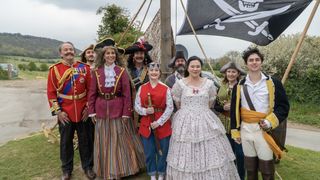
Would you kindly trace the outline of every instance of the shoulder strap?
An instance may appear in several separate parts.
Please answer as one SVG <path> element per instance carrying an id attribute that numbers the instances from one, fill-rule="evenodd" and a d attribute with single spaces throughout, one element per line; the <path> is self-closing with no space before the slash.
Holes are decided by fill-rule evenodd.
<path id="1" fill-rule="evenodd" d="M 250 110 L 255 111 L 256 111 L 256 110 L 252 102 L 247 89 L 247 85 L 245 84 L 244 83 L 243 88 L 244 94 L 250 109 Z"/>

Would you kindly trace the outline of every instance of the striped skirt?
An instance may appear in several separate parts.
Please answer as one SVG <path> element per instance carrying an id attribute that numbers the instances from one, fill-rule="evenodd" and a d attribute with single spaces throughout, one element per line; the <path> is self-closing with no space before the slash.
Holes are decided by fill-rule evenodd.
<path id="1" fill-rule="evenodd" d="M 131 119 L 127 120 L 123 120 L 120 118 L 116 119 L 97 119 L 95 127 L 94 154 L 94 169 L 98 177 L 105 179 L 119 179 L 119 178 L 135 174 L 140 171 L 140 169 L 145 167 L 145 163 L 143 149 L 140 138 L 135 128 Z"/>

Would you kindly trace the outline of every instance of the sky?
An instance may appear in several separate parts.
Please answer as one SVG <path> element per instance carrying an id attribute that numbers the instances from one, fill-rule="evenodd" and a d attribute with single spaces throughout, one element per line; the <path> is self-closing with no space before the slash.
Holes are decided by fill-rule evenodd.
<path id="1" fill-rule="evenodd" d="M 113 3 L 127 9 L 130 13 L 131 17 L 136 13 L 143 0 L 12 0 L 8 1 L 2 0 L 0 8 L 0 32 L 15 33 L 20 33 L 24 35 L 30 35 L 55 39 L 62 41 L 68 41 L 73 42 L 78 49 L 84 49 L 90 44 L 95 43 L 97 36 L 97 32 L 98 26 L 101 22 L 101 15 L 96 15 L 96 10 L 101 6 Z M 206 36 L 198 36 L 203 46 L 206 53 L 209 57 L 215 58 L 220 57 L 230 50 L 242 51 L 252 43 L 245 41 L 226 37 Z M 313 1 L 305 11 L 297 18 L 295 22 L 288 27 L 284 34 L 292 34 L 302 31 L 316 1 Z M 203 57 L 194 36 L 176 36 L 176 43 L 185 45 L 189 52 L 189 56 L 195 55 Z M 173 31 L 176 32 L 183 22 L 184 13 L 179 0 L 177 2 L 178 6 L 176 7 L 176 1 L 172 0 L 171 10 Z M 312 35 L 320 36 L 320 12 L 319 8 L 316 14 L 307 34 Z M 153 18 L 160 6 L 160 0 L 153 0 L 151 7 L 142 30 L 145 30 Z M 144 15 L 149 1 L 147 2 L 141 13 L 136 19 L 142 21 Z M 175 20 L 177 16 L 177 24 Z M 176 15 L 176 8 L 178 10 Z"/>

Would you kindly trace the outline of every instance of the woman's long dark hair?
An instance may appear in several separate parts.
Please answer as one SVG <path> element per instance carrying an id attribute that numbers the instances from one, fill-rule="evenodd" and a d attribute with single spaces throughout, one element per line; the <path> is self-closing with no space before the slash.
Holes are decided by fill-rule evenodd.
<path id="1" fill-rule="evenodd" d="M 127 65 L 128 69 L 134 69 L 132 70 L 136 69 L 133 60 L 134 53 L 133 53 L 129 55 Z M 144 64 L 146 65 L 152 62 L 151 58 L 147 52 L 145 53 Z"/>
<path id="2" fill-rule="evenodd" d="M 188 67 L 189 69 L 190 62 L 195 61 L 199 61 L 201 66 L 201 70 L 203 65 L 203 64 L 202 60 L 198 57 L 197 56 L 194 56 L 190 57 L 187 61 L 186 67 L 185 71 L 184 76 L 187 77 L 189 76 Z M 201 74 L 200 72 L 200 77 L 202 77 Z"/>
<path id="3" fill-rule="evenodd" d="M 123 66 L 123 62 L 116 48 L 110 47 L 105 48 L 101 48 L 103 49 L 96 51 L 97 57 L 96 55 L 95 63 L 96 61 L 96 66 L 97 68 L 102 67 L 105 63 L 104 55 L 106 51 L 106 49 L 109 48 L 113 48 L 111 49 L 115 50 L 116 58 L 115 63 L 116 65 Z"/>

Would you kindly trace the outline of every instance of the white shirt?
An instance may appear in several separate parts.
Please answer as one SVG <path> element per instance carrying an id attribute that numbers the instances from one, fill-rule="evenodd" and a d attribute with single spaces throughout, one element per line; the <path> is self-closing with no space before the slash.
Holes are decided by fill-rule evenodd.
<path id="1" fill-rule="evenodd" d="M 167 88 L 166 99 L 166 108 L 164 112 L 157 121 L 157 123 L 161 126 L 169 119 L 172 113 L 174 108 L 171 93 L 169 88 Z M 146 110 L 146 108 L 142 107 L 141 103 L 140 92 L 141 88 L 139 88 L 137 94 L 136 92 L 136 96 L 134 108 L 136 112 L 140 115 L 145 116 L 147 115 Z"/>
<path id="2" fill-rule="evenodd" d="M 266 82 L 267 78 L 262 72 L 261 74 L 261 79 L 256 83 L 255 84 L 250 80 L 249 75 L 246 76 L 246 80 L 244 84 L 245 85 L 247 86 L 249 96 L 257 112 L 265 113 L 267 114 L 269 110 L 269 94 Z M 251 132 L 258 130 L 260 130 L 260 127 L 258 123 L 257 124 L 253 124 L 242 122 L 243 127 L 246 131 Z M 243 88 L 241 88 L 241 107 L 245 108 L 249 110 L 250 110 L 250 108 L 245 97 L 243 90 Z M 270 122 L 267 124 L 271 125 Z"/>
<path id="3" fill-rule="evenodd" d="M 115 78 L 116 74 L 114 70 L 115 64 L 114 62 L 113 64 L 109 66 L 105 65 L 104 68 L 105 78 L 106 76 L 105 81 L 105 87 L 113 87 L 115 84 Z"/>

